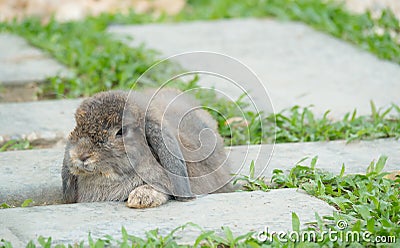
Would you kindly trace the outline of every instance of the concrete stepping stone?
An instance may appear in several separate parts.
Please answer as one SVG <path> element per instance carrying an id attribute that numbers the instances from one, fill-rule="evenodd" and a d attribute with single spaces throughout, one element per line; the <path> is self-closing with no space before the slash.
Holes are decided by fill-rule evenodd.
<path id="1" fill-rule="evenodd" d="M 37 145 L 45 145 L 53 143 L 68 136 L 75 124 L 74 115 L 75 110 L 82 100 L 78 99 L 76 100 L 68 100 L 46 101 L 19 103 L 4 103 L 0 104 L 0 145 L 12 139 L 26 139 Z"/>
<path id="2" fill-rule="evenodd" d="M 162 52 L 165 58 L 179 53 L 197 51 L 209 51 L 221 53 L 231 56 L 241 61 L 252 69 L 259 77 L 270 94 L 273 105 L 277 111 L 297 105 L 304 106 L 314 105 L 317 113 L 322 114 L 327 110 L 332 110 L 330 117 L 341 118 L 345 113 L 353 111 L 356 107 L 359 114 L 370 114 L 370 100 L 374 101 L 378 107 L 383 107 L 393 103 L 399 104 L 400 80 L 400 65 L 378 59 L 373 55 L 350 44 L 319 32 L 301 23 L 289 22 L 283 22 L 267 19 L 231 19 L 214 21 L 200 21 L 185 23 L 150 24 L 142 25 L 117 25 L 109 27 L 109 32 L 122 36 L 133 36 L 134 40 L 126 40 L 131 45 L 146 44 L 149 48 L 153 48 Z M 215 83 L 215 87 L 230 95 L 237 96 L 237 87 L 231 84 L 221 84 L 221 79 L 206 77 L 201 82 L 206 84 Z M 244 88 L 250 91 L 250 95 L 260 102 L 265 101 L 262 88 L 251 81 L 245 82 L 239 81 Z M 200 62 L 194 59 L 179 60 L 182 65 L 190 70 L 196 69 Z M 218 68 L 218 63 L 204 59 L 203 64 L 212 64 Z M 230 73 L 234 74 L 236 70 L 233 66 Z M 228 66 L 222 61 L 220 67 Z M 264 111 L 271 111 L 268 107 Z"/>
<path id="3" fill-rule="evenodd" d="M 381 139 L 383 140 L 364 141 L 347 144 L 343 141 L 287 144 L 277 144 L 271 157 L 272 146 L 270 145 L 232 147 L 227 149 L 232 166 L 232 171 L 236 174 L 249 175 L 249 168 L 251 161 L 255 160 L 255 175 L 270 178 L 274 169 L 290 170 L 300 159 L 306 156 L 312 157 L 318 154 L 319 158 L 316 167 L 338 174 L 343 163 L 346 165 L 346 173 L 365 173 L 366 169 L 372 160 L 378 161 L 379 156 L 384 155 L 389 157 L 384 171 L 394 171 L 400 169 L 400 159 L 398 155 L 400 150 L 400 141 L 392 139 Z M 42 149 L 37 150 L 4 152 L 0 154 L 0 203 L 5 202 L 12 205 L 19 206 L 25 199 L 33 199 L 35 205 L 59 203 L 61 198 L 61 171 L 64 149 Z M 310 160 L 301 163 L 309 166 Z"/>
<path id="4" fill-rule="evenodd" d="M 36 239 L 41 235 L 47 237 L 51 236 L 54 243 L 78 243 L 83 240 L 87 240 L 89 231 L 94 239 L 110 235 L 116 238 L 121 238 L 121 227 L 124 226 L 129 234 L 145 238 L 145 231 L 158 229 L 160 234 L 165 236 L 174 229 L 189 222 L 197 224 L 206 230 L 214 230 L 222 235 L 221 226 L 229 226 L 236 236 L 252 231 L 262 233 L 268 226 L 268 231 L 291 231 L 291 213 L 295 212 L 299 217 L 303 226 L 307 222 L 315 221 L 315 211 L 321 216 L 331 215 L 336 210 L 324 202 L 295 189 L 281 189 L 268 192 L 240 192 L 202 196 L 191 202 L 180 202 L 172 201 L 157 208 L 140 210 L 130 209 L 122 203 L 88 203 L 7 209 L 0 210 L 0 237 L 11 242 L 16 247 L 24 247 L 31 239 Z M 200 231 L 194 228 L 188 228 L 176 233 L 180 238 L 177 243 L 193 244 Z"/>
<path id="5" fill-rule="evenodd" d="M 344 163 L 347 174 L 365 173 L 367 168 L 372 161 L 377 162 L 380 156 L 387 156 L 388 158 L 384 171 L 396 171 L 400 170 L 400 140 L 392 139 L 379 139 L 369 141 L 356 141 L 348 143 L 344 141 L 293 143 L 276 144 L 271 159 L 265 153 L 271 145 L 250 146 L 248 150 L 246 147 L 239 146 L 230 148 L 233 152 L 232 157 L 232 161 L 241 161 L 245 166 L 243 171 L 248 172 L 247 168 L 251 161 L 255 159 L 255 175 L 262 175 L 268 178 L 271 176 L 274 169 L 290 170 L 302 158 L 308 157 L 309 158 L 300 164 L 309 165 L 313 157 L 318 156 L 316 167 L 335 174 L 339 174 Z M 235 168 L 239 165 L 235 164 Z"/>
<path id="6" fill-rule="evenodd" d="M 2 90 L 0 93 L 0 101 L 24 101 L 35 100 L 38 88 L 38 84 L 44 83 L 49 76 L 55 76 L 59 74 L 64 76 L 68 75 L 67 69 L 48 56 L 43 52 L 29 45 L 23 38 L 10 34 L 2 33 L 0 36 L 0 86 Z"/>

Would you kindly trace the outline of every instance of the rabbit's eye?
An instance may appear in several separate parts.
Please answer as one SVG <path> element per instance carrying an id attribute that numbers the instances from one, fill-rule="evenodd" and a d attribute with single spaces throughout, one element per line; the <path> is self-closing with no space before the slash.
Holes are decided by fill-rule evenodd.
<path id="1" fill-rule="evenodd" d="M 121 138 L 123 134 L 123 130 L 121 127 L 116 134 L 116 138 Z"/>

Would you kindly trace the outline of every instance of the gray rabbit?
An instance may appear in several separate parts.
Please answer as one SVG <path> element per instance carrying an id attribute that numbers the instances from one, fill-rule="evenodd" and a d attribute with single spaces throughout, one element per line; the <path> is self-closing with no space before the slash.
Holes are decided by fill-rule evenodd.
<path id="1" fill-rule="evenodd" d="M 99 93 L 81 103 L 75 114 L 76 126 L 69 136 L 66 147 L 62 170 L 63 192 L 64 201 L 68 203 L 102 201 L 127 201 L 127 206 L 137 208 L 157 207 L 171 199 L 182 201 L 194 199 L 195 195 L 219 192 L 229 192 L 233 190 L 230 171 L 222 140 L 217 130 L 217 125 L 210 115 L 191 97 L 175 89 L 164 89 L 139 92 L 111 91 Z"/>

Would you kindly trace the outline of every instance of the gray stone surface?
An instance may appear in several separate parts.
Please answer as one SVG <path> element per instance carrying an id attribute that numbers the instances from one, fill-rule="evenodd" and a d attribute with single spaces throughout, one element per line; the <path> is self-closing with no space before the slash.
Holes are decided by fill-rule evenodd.
<path id="1" fill-rule="evenodd" d="M 40 102 L 13 103 L 6 103 L 0 104 L 0 145 L 12 139 L 27 139 L 36 144 L 44 144 L 51 143 L 66 137 L 72 130 L 75 124 L 74 115 L 75 110 L 81 101 L 80 98 L 76 100 L 40 101 Z"/>
<path id="2" fill-rule="evenodd" d="M 61 202 L 61 169 L 63 157 L 63 150 L 59 149 L 39 149 L 41 150 L 18 151 L 0 153 L 0 169 L 1 173 L 0 192 L 0 203 L 5 202 L 11 205 L 18 206 L 26 199 L 31 199 L 35 201 L 35 204 L 52 204 Z"/>
<path id="3" fill-rule="evenodd" d="M 233 153 L 231 158 L 236 169 L 239 163 L 244 164 L 243 170 L 248 175 L 248 167 L 252 160 L 255 160 L 256 175 L 263 175 L 267 177 L 271 176 L 274 169 L 290 170 L 301 159 L 306 157 L 310 158 L 301 163 L 303 165 L 310 165 L 311 160 L 314 156 L 318 156 L 316 167 L 337 174 L 341 171 L 342 164 L 346 165 L 346 174 L 365 173 L 367 168 L 372 161 L 377 162 L 380 156 L 384 155 L 388 157 L 384 171 L 391 171 L 400 170 L 400 140 L 390 139 L 379 139 L 371 141 L 355 141 L 348 144 L 344 141 L 316 142 L 279 144 L 275 145 L 271 159 L 269 160 L 269 154 L 265 154 L 264 151 L 268 151 L 271 145 L 250 146 L 248 150 L 246 147 L 239 146 L 230 148 Z"/>
<path id="4" fill-rule="evenodd" d="M 295 189 L 281 189 L 268 192 L 241 192 L 204 196 L 189 202 L 180 202 L 172 201 L 158 208 L 141 210 L 129 209 L 122 203 L 91 203 L 45 206 L 39 207 L 7 209 L 0 210 L 0 237 L 10 241 L 17 247 L 23 247 L 30 239 L 35 239 L 40 235 L 47 237 L 51 236 L 54 243 L 78 243 L 82 240 L 87 240 L 88 231 L 95 238 L 111 235 L 116 238 L 121 238 L 121 226 L 125 227 L 129 234 L 145 237 L 145 232 L 158 228 L 160 234 L 166 235 L 175 228 L 189 222 L 194 222 L 206 230 L 214 230 L 221 234 L 221 226 L 229 226 L 235 235 L 242 234 L 252 231 L 259 232 L 268 227 L 270 231 L 291 231 L 291 212 L 297 212 L 302 224 L 315 220 L 314 213 L 317 212 L 320 216 L 331 215 L 335 210 L 326 203 Z M 198 230 L 194 228 L 188 228 L 177 233 L 179 243 L 192 243 L 199 234 Z"/>
<path id="5" fill-rule="evenodd" d="M 31 46 L 23 39 L 17 36 L 3 33 L 4 34 L 0 34 L 0 81 L 4 85 L 12 85 L 29 83 L 34 82 L 42 82 L 49 76 L 54 76 L 58 73 L 66 73 L 66 69 L 52 59 L 41 51 Z"/>
<path id="6" fill-rule="evenodd" d="M 36 100 L 36 95 L 38 91 L 38 84 L 43 83 L 50 76 L 62 75 L 67 76 L 70 72 L 64 67 L 51 58 L 42 51 L 31 46 L 22 38 L 17 36 L 5 33 L 1 33 L 0 36 L 0 86 L 1 90 L 0 95 L 0 102 L 19 101 L 25 101 Z"/>
<path id="7" fill-rule="evenodd" d="M 287 144 L 276 144 L 272 158 L 270 152 L 272 147 L 268 145 L 227 148 L 232 165 L 232 173 L 248 175 L 250 162 L 255 160 L 256 170 L 256 175 L 262 175 L 270 178 L 274 169 L 281 169 L 286 170 L 290 169 L 301 159 L 306 156 L 312 157 L 318 155 L 319 157 L 317 167 L 335 173 L 339 173 L 343 162 L 346 166 L 346 173 L 364 173 L 372 160 L 377 160 L 381 154 L 389 157 L 384 171 L 400 170 L 400 159 L 398 155 L 400 150 L 400 142 L 393 139 L 366 141 L 347 144 L 343 141 Z M 61 169 L 64 149 L 40 149 L 42 150 L 18 151 L 0 153 L 0 203 L 5 202 L 19 206 L 25 199 L 33 199 L 36 204 L 51 204 L 60 202 L 61 190 Z M 305 165 L 309 165 L 310 160 L 301 163 Z"/>
<path id="8" fill-rule="evenodd" d="M 237 19 L 206 22 L 202 21 L 187 23 L 137 25 L 133 26 L 112 26 L 108 31 L 121 35 L 131 35 L 135 38 L 128 44 L 135 45 L 143 42 L 149 47 L 160 51 L 167 57 L 178 53 L 194 51 L 211 51 L 227 54 L 241 61 L 252 69 L 259 77 L 270 94 L 275 110 L 280 110 L 296 105 L 307 106 L 313 104 L 316 112 L 321 114 L 328 109 L 332 110 L 331 116 L 337 118 L 357 107 L 358 114 L 370 114 L 370 108 L 369 101 L 373 100 L 377 106 L 384 107 L 393 102 L 399 104 L 400 80 L 400 65 L 378 59 L 373 55 L 345 42 L 316 31 L 304 24 L 291 22 L 281 22 L 265 19 Z M 255 84 L 247 82 L 242 85 L 252 92 L 249 93 L 260 101 L 265 100 L 260 93 L 264 90 Z M 237 92 L 231 84 L 219 86 L 220 80 L 213 78 L 206 77 L 202 82 L 210 80 L 206 85 L 213 81 L 219 82 L 215 88 L 220 88 L 225 92 L 237 96 Z M 197 65 L 198 61 L 189 60 L 183 62 L 183 66 L 192 69 L 193 63 Z"/>

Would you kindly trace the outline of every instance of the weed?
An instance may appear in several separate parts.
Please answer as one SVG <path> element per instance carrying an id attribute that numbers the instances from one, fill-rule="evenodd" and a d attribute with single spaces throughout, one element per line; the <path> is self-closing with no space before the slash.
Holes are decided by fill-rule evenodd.
<path id="1" fill-rule="evenodd" d="M 276 143 L 291 142 L 329 141 L 343 139 L 348 141 L 364 139 L 372 139 L 393 137 L 400 138 L 400 115 L 399 106 L 393 105 L 387 109 L 376 110 L 375 105 L 371 102 L 371 116 L 356 116 L 356 109 L 352 113 L 348 113 L 339 121 L 334 121 L 328 118 L 329 111 L 325 112 L 322 118 L 317 119 L 309 108 L 301 108 L 297 106 L 277 114 L 268 116 L 267 121 L 271 122 L 276 121 Z M 268 134 L 264 136 L 272 136 L 272 130 L 267 130 Z M 393 114 L 389 119 L 388 117 L 389 112 Z M 266 125 L 267 127 L 272 125 Z"/>
<path id="2" fill-rule="evenodd" d="M 23 150 L 32 149 L 32 146 L 28 140 L 23 140 L 10 140 L 3 144 L 0 148 L 0 152 L 6 151 L 19 150 Z"/>
<path id="3" fill-rule="evenodd" d="M 266 183 L 266 181 L 265 177 L 257 177 L 257 179 L 254 175 L 255 171 L 255 165 L 253 160 L 250 165 L 250 171 L 248 176 L 246 175 L 237 175 L 237 176 L 233 182 L 233 186 L 241 182 L 243 183 L 242 188 L 246 191 L 254 191 L 258 190 L 265 191 L 269 191 L 271 187 L 271 186 Z"/>
<path id="4" fill-rule="evenodd" d="M 32 202 L 33 204 L 33 200 L 31 199 L 27 199 L 19 206 L 22 207 L 29 207 Z M 2 209 L 13 208 L 17 206 L 13 206 L 6 203 L 2 203 L 1 205 L 0 203 L 0 209 Z"/>

